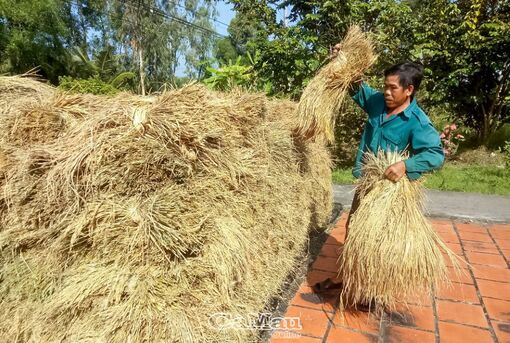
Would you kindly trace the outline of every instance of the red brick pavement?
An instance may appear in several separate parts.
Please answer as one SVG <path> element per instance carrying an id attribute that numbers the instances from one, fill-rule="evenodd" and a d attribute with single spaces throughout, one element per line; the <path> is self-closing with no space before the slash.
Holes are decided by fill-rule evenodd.
<path id="1" fill-rule="evenodd" d="M 411 305 L 398 314 L 386 314 L 378 318 L 373 314 L 351 311 L 343 313 L 337 309 L 338 291 L 334 291 L 328 295 L 320 296 L 312 292 L 310 285 L 336 275 L 337 269 L 338 249 L 344 238 L 346 218 L 345 213 L 333 228 L 320 253 L 308 272 L 306 279 L 289 304 L 285 317 L 299 317 L 301 328 L 281 328 L 274 332 L 269 342 L 347 342 L 471 342 L 481 343 L 486 342 L 510 343 L 510 224 L 485 225 L 442 219 L 431 219 L 433 226 L 449 247 L 470 263 L 461 267 L 467 272 L 462 275 L 451 274 L 453 282 L 451 289 L 446 287 L 436 291 L 433 297 L 419 301 L 420 305 Z"/>

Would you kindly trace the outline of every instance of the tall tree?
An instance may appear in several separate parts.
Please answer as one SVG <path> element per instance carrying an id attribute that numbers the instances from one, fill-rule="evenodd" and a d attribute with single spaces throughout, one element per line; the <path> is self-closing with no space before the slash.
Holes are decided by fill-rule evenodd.
<path id="1" fill-rule="evenodd" d="M 225 37 L 217 40 L 214 47 L 214 57 L 217 63 L 221 65 L 225 65 L 236 60 L 239 55 L 238 54 L 234 46 L 230 37 Z"/>
<path id="2" fill-rule="evenodd" d="M 256 52 L 257 42 L 256 44 L 257 37 L 259 32 L 263 32 L 263 25 L 258 19 L 258 18 L 248 13 L 238 11 L 234 17 L 230 22 L 228 29 L 229 36 L 221 39 L 217 40 L 215 48 L 215 59 L 222 65 L 227 65 L 236 61 L 239 55 L 241 58 L 241 62 L 246 64 L 250 63 L 247 55 L 254 56 Z"/>
<path id="3" fill-rule="evenodd" d="M 250 48 L 251 43 L 256 39 L 258 32 L 264 30 L 264 25 L 258 21 L 256 17 L 251 16 L 246 13 L 238 12 L 231 21 L 228 28 L 229 36 L 232 44 L 236 50 L 237 54 L 242 56 L 248 53 L 254 53 L 254 48 L 252 45 Z"/>
<path id="4" fill-rule="evenodd" d="M 486 143 L 490 136 L 505 122 L 510 122 L 510 60 L 509 56 L 510 38 L 510 3 L 506 1 L 484 1 L 480 0 L 451 2 L 446 0 L 435 0 L 416 4 L 418 11 L 421 15 L 421 24 L 419 33 L 415 37 L 413 54 L 423 60 L 430 70 L 429 78 L 433 81 L 429 83 L 433 101 L 437 103 L 448 103 L 458 113 L 459 119 L 471 127 L 477 129 L 479 142 Z"/>
<path id="5" fill-rule="evenodd" d="M 173 83 L 179 65 L 185 64 L 188 75 L 198 78 L 203 76 L 202 60 L 209 58 L 212 54 L 213 32 L 211 22 L 215 14 L 214 1 L 210 0 L 29 0 L 0 0 L 0 72 L 20 73 L 37 66 L 41 66 L 41 74 L 52 82 L 57 84 L 59 76 L 68 75 L 78 78 L 98 77 L 104 81 L 109 82 L 119 74 L 128 71 L 136 72 L 140 92 L 144 93 L 151 89 L 159 89 L 164 83 Z"/>
<path id="6" fill-rule="evenodd" d="M 74 60 L 68 49 L 75 45 L 76 27 L 72 13 L 72 3 L 67 0 L 0 0 L 0 23 L 2 35 L 1 37 L 4 48 L 0 53 L 1 71 L 6 72 L 22 73 L 39 66 L 41 74 L 53 82 L 58 82 L 58 75 L 64 75 L 73 71 L 81 76 L 87 76 L 91 70 L 76 69 Z"/>
<path id="7" fill-rule="evenodd" d="M 193 25 L 187 25 L 187 51 L 185 52 L 186 72 L 189 77 L 196 79 L 200 79 L 204 77 L 206 68 L 208 61 L 212 56 L 212 52 L 215 41 L 218 37 L 214 33 L 214 29 L 210 19 L 214 14 L 214 5 L 211 1 L 188 0 L 186 4 L 188 11 L 185 19 Z"/>

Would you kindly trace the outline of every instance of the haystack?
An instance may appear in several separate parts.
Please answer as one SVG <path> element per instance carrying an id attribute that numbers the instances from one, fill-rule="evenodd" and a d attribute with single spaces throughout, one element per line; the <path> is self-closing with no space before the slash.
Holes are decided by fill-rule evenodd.
<path id="1" fill-rule="evenodd" d="M 398 302 L 405 303 L 409 301 L 419 303 L 425 299 L 430 299 L 431 292 L 441 284 L 449 281 L 443 253 L 458 267 L 458 258 L 442 241 L 423 214 L 423 187 L 421 181 L 411 181 L 406 177 L 395 183 L 385 178 L 384 173 L 389 166 L 406 158 L 403 154 L 395 152 L 380 152 L 376 155 L 370 152 L 364 155 L 365 163 L 363 169 L 363 175 L 357 187 L 360 197 L 360 205 L 350 219 L 349 232 L 340 259 L 340 277 L 343 281 L 341 304 L 345 307 L 354 307 L 359 304 L 375 304 L 390 310 L 395 310 Z"/>
<path id="2" fill-rule="evenodd" d="M 298 132 L 300 136 L 311 138 L 319 136 L 323 137 L 330 143 L 334 141 L 334 130 L 337 117 L 342 115 L 341 108 L 350 86 L 355 81 L 361 80 L 366 71 L 376 60 L 373 44 L 366 33 L 362 32 L 358 26 L 352 26 L 340 44 L 340 49 L 337 55 L 317 73 L 305 89 L 300 100 L 298 108 L 299 123 Z"/>
<path id="3" fill-rule="evenodd" d="M 221 330 L 211 323 L 211 317 L 220 312 L 233 319 L 261 311 L 292 270 L 297 257 L 303 252 L 311 225 L 326 227 L 332 207 L 330 160 L 324 141 L 304 142 L 294 138 L 296 104 L 239 91 L 229 94 L 212 92 L 199 85 L 192 85 L 149 99 L 126 94 L 108 97 L 63 94 L 50 87 L 26 79 L 2 77 L 0 89 L 11 89 L 0 93 L 0 335 L 5 342 L 241 342 L 254 340 L 256 329 L 236 328 Z"/>

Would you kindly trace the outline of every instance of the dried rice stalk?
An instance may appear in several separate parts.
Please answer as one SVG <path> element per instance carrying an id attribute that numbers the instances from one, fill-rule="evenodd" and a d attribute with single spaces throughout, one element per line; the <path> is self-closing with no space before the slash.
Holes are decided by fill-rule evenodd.
<path id="1" fill-rule="evenodd" d="M 432 289 L 442 282 L 448 282 L 447 269 L 442 250 L 459 271 L 458 257 L 443 243 L 424 216 L 422 203 L 423 197 L 422 183 L 418 181 L 411 181 L 406 177 L 395 183 L 384 178 L 383 174 L 387 167 L 405 158 L 403 154 L 379 152 L 377 155 L 370 153 L 365 154 L 365 161 L 362 178 L 357 188 L 361 196 L 360 206 L 352 216 L 347 237 L 340 260 L 340 269 L 339 273 L 344 285 L 340 303 L 344 307 L 354 307 L 358 304 L 369 304 L 373 302 L 390 310 L 395 310 L 397 302 L 404 302 L 413 297 L 413 302 L 419 302 L 418 296 L 431 294 Z"/>
<path id="2" fill-rule="evenodd" d="M 328 142 L 334 142 L 334 133 L 335 121 L 351 83 L 360 79 L 364 73 L 376 60 L 376 56 L 373 51 L 373 44 L 365 33 L 357 26 L 352 26 L 342 42 L 338 55 L 319 71 L 317 75 L 313 78 L 305 89 L 300 100 L 298 107 L 299 124 L 297 131 L 298 136 L 309 138 L 324 135 Z"/>
<path id="3" fill-rule="evenodd" d="M 2 107 L 13 101 L 19 102 L 25 100 L 29 100 L 35 97 L 40 99 L 49 96 L 54 92 L 51 86 L 48 85 L 43 82 L 36 76 L 32 74 L 24 75 L 8 77 L 0 77 L 0 104 Z"/>

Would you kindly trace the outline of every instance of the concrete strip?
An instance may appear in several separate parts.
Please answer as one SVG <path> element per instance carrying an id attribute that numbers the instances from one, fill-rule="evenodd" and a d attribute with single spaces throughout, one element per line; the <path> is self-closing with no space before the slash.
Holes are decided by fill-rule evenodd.
<path id="1" fill-rule="evenodd" d="M 510 223 L 510 197 L 493 195 L 487 195 L 475 193 L 451 192 L 447 192 L 432 190 L 427 190 L 425 207 L 426 215 L 433 217 L 438 217 L 460 219 L 471 221 L 498 222 Z M 350 208 L 354 192 L 354 185 L 333 185 L 334 199 L 336 203 L 340 203 L 345 208 Z"/>

